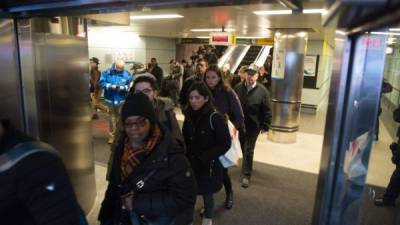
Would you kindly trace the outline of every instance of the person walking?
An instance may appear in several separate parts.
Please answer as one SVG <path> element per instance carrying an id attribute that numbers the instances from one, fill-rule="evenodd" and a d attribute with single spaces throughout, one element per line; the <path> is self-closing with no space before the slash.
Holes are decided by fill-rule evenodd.
<path id="1" fill-rule="evenodd" d="M 196 73 L 192 76 L 186 79 L 183 84 L 180 94 L 179 100 L 182 111 L 184 111 L 185 107 L 187 106 L 188 100 L 188 91 L 192 84 L 199 82 L 203 82 L 203 79 L 208 66 L 207 61 L 204 59 L 199 59 L 197 60 L 196 69 Z"/>
<path id="2" fill-rule="evenodd" d="M 206 84 L 210 90 L 213 96 L 216 109 L 227 118 L 232 122 L 236 129 L 240 132 L 244 132 L 244 115 L 238 97 L 234 91 L 230 86 L 223 81 L 223 76 L 221 71 L 216 65 L 212 65 L 207 69 L 206 74 L 204 79 Z M 228 168 L 223 168 L 223 178 L 226 195 L 225 207 L 230 210 L 233 206 L 233 192 L 231 180 L 228 172 Z"/>
<path id="3" fill-rule="evenodd" d="M 99 83 L 100 88 L 104 89 L 104 95 L 105 101 L 109 109 L 110 121 L 110 131 L 111 129 L 110 137 L 108 141 L 109 145 L 113 143 L 115 138 L 117 122 L 118 122 L 120 108 L 122 104 L 125 100 L 126 96 L 129 91 L 130 85 L 132 80 L 132 76 L 124 68 L 124 62 L 121 60 L 117 60 L 109 69 L 101 73 L 101 77 Z"/>
<path id="4" fill-rule="evenodd" d="M 100 72 L 98 68 L 99 62 L 98 58 L 94 57 L 93 56 L 90 60 L 90 91 L 92 110 L 92 119 L 98 119 L 97 109 L 99 109 L 103 111 L 104 112 L 108 112 L 108 108 L 100 102 L 101 90 L 99 86 L 100 74 Z"/>
<path id="5" fill-rule="evenodd" d="M 152 102 L 144 93 L 135 93 L 127 98 L 121 110 L 121 118 L 124 128 L 123 137 L 119 139 L 116 149 L 110 179 L 100 211 L 98 219 L 102 225 L 127 224 L 136 224 L 131 221 L 141 221 L 150 224 L 186 225 L 193 223 L 193 213 L 196 196 L 196 183 L 189 163 L 184 154 L 184 146 L 176 142 L 165 127 L 159 123 Z"/>
<path id="6" fill-rule="evenodd" d="M 158 63 L 156 58 L 151 58 L 151 60 L 149 69 L 148 73 L 149 72 L 155 76 L 157 80 L 158 87 L 161 87 L 163 78 L 163 71 L 161 67 L 159 67 Z"/>
<path id="7" fill-rule="evenodd" d="M 257 82 L 258 76 L 258 68 L 254 65 L 250 65 L 246 70 L 246 77 L 245 81 L 237 85 L 234 89 L 240 100 L 244 114 L 245 120 L 245 133 L 239 133 L 239 137 L 241 144 L 243 153 L 242 174 L 243 175 L 242 182 L 242 187 L 247 188 L 249 185 L 253 167 L 253 160 L 256 141 L 260 133 L 268 132 L 271 122 L 270 96 L 266 88 L 261 84 Z"/>
<path id="8" fill-rule="evenodd" d="M 207 87 L 204 83 L 194 83 L 188 91 L 188 106 L 185 112 L 185 118 L 182 131 L 187 148 L 186 154 L 194 171 L 198 189 L 197 194 L 202 195 L 204 203 L 204 211 L 202 225 L 212 225 L 213 212 L 214 206 L 213 194 L 217 192 L 222 188 L 223 178 L 223 167 L 219 161 L 219 157 L 227 152 L 231 145 L 231 139 L 227 124 L 223 115 L 217 112 L 212 102 L 212 95 Z"/>
<path id="9" fill-rule="evenodd" d="M 132 87 L 129 93 L 127 98 L 132 95 L 136 93 L 144 93 L 151 101 L 156 113 L 157 120 L 164 126 L 168 129 L 171 134 L 172 138 L 178 142 L 183 144 L 184 140 L 174 111 L 174 104 L 171 99 L 163 97 L 158 97 L 159 90 L 156 78 L 151 74 L 147 72 L 136 74 L 134 82 Z M 116 146 L 117 143 L 114 143 L 111 147 L 111 153 L 108 164 L 107 178 L 109 181 L 111 169 Z M 117 126 L 116 140 L 119 140 L 123 135 L 123 124 L 121 120 L 119 120 Z"/>

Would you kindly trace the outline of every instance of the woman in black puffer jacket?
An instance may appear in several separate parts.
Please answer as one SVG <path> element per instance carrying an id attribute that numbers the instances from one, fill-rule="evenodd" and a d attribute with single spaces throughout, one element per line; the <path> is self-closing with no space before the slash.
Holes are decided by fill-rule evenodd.
<path id="1" fill-rule="evenodd" d="M 213 204 L 213 194 L 217 192 L 221 189 L 223 181 L 223 167 L 218 158 L 227 152 L 231 145 L 231 139 L 226 121 L 222 115 L 216 111 L 212 103 L 212 96 L 205 83 L 194 83 L 189 90 L 188 102 L 189 103 L 185 112 L 185 118 L 183 128 L 183 133 L 187 149 L 187 156 L 193 168 L 197 183 L 198 194 L 203 196 L 204 202 L 204 212 L 203 225 L 212 225 Z"/>

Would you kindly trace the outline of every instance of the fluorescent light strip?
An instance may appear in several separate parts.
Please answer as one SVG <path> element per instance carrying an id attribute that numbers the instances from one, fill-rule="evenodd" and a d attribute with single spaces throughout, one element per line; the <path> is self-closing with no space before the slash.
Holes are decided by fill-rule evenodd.
<path id="1" fill-rule="evenodd" d="M 205 39 L 209 39 L 211 37 L 209 36 L 198 36 L 195 38 Z"/>
<path id="2" fill-rule="evenodd" d="M 222 32 L 222 28 L 201 28 L 197 29 L 190 29 L 190 31 L 195 32 Z M 235 29 L 231 28 L 225 28 L 224 31 L 229 32 L 235 31 Z"/>
<path id="3" fill-rule="evenodd" d="M 389 31 L 400 31 L 400 28 L 389 28 Z"/>
<path id="4" fill-rule="evenodd" d="M 130 16 L 130 19 L 137 20 L 156 19 L 170 19 L 179 18 L 183 18 L 184 16 L 176 14 L 161 14 L 159 15 L 144 15 Z"/>
<path id="5" fill-rule="evenodd" d="M 254 14 L 259 15 L 279 15 L 292 14 L 292 10 L 263 10 L 261 11 L 253 11 Z"/>
<path id="6" fill-rule="evenodd" d="M 386 35 L 400 36 L 400 33 L 386 32 L 370 32 L 371 34 Z"/>
<path id="7" fill-rule="evenodd" d="M 346 35 L 346 32 L 345 32 L 341 30 L 336 30 L 335 33 L 337 34 L 344 35 L 342 36 Z"/>
<path id="8" fill-rule="evenodd" d="M 304 9 L 302 10 L 303 14 L 321 14 L 323 15 L 327 13 L 328 11 L 325 9 Z"/>

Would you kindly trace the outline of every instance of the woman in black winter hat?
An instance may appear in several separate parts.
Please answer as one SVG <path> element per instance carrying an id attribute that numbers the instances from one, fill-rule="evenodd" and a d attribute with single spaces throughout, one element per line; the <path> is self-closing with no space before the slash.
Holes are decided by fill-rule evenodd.
<path id="1" fill-rule="evenodd" d="M 99 219 L 102 225 L 127 224 L 136 225 L 137 220 L 142 220 L 154 225 L 188 225 L 192 223 L 194 206 L 196 197 L 196 185 L 194 177 L 188 162 L 184 155 L 184 147 L 175 142 L 167 130 L 157 122 L 154 108 L 148 97 L 142 93 L 136 93 L 127 98 L 121 111 L 121 117 L 124 128 L 123 136 L 117 145 L 112 168 L 110 180 L 100 212 Z"/>

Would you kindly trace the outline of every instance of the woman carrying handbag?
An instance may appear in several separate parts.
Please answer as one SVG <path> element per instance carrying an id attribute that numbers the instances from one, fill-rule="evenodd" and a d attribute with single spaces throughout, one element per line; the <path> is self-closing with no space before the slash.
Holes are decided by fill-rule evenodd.
<path id="1" fill-rule="evenodd" d="M 223 115 L 217 112 L 212 102 L 212 95 L 206 85 L 202 81 L 194 84 L 189 88 L 188 105 L 185 114 L 185 118 L 183 128 L 183 134 L 187 148 L 186 154 L 193 168 L 197 184 L 197 195 L 202 195 L 204 202 L 204 211 L 202 225 L 212 225 L 213 208 L 214 208 L 213 194 L 217 192 L 222 188 L 223 178 L 223 167 L 218 158 L 227 152 L 231 145 L 231 139 L 226 121 Z"/>
<path id="2" fill-rule="evenodd" d="M 216 65 L 213 65 L 208 68 L 204 77 L 204 80 L 207 86 L 210 90 L 212 94 L 214 99 L 214 103 L 217 110 L 228 118 L 239 132 L 244 132 L 244 117 L 241 105 L 239 100 L 235 92 L 229 85 L 224 82 L 222 72 Z M 226 194 L 225 207 L 227 209 L 231 209 L 233 206 L 233 192 L 231 180 L 228 172 L 228 168 L 223 168 L 223 181 Z"/>

